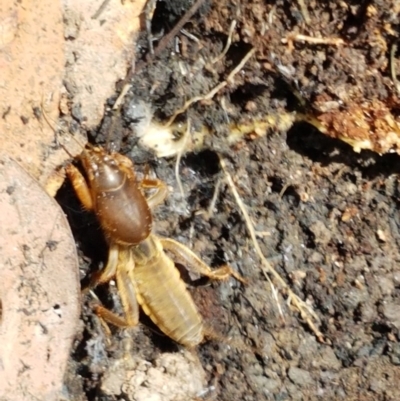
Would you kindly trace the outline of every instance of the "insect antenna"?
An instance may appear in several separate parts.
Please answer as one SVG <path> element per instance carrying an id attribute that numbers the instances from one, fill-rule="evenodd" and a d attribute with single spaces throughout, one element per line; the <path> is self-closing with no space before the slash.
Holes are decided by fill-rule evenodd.
<path id="1" fill-rule="evenodd" d="M 92 146 L 88 143 L 85 145 L 82 144 L 73 134 L 69 133 L 69 135 L 78 145 L 82 150 L 84 153 L 88 147 L 90 147 Z M 58 141 L 57 140 L 58 145 L 67 153 L 69 157 L 73 159 L 75 156 L 69 151 L 65 145 Z M 56 134 L 57 136 L 57 133 Z"/>
<path id="2" fill-rule="evenodd" d="M 69 157 L 74 158 L 74 154 L 73 156 L 70 151 L 58 140 L 59 136 L 58 129 L 55 128 L 53 124 L 50 120 L 45 111 L 45 109 L 43 105 L 43 98 L 41 104 L 41 108 L 42 114 L 44 119 L 48 125 L 53 131 L 55 135 L 55 140 L 56 146 L 60 146 L 68 155 Z M 86 146 L 81 143 L 75 136 L 70 133 L 69 132 L 70 137 L 84 150 L 85 150 Z"/>
<path id="3" fill-rule="evenodd" d="M 70 133 L 71 134 L 69 134 L 72 139 L 81 147 L 83 151 L 88 147 L 90 147 L 93 146 L 88 143 L 85 145 L 82 144 L 75 136 Z M 65 147 L 61 144 L 60 144 L 63 148 L 65 151 Z M 66 152 L 69 154 L 70 154 L 67 150 Z"/>

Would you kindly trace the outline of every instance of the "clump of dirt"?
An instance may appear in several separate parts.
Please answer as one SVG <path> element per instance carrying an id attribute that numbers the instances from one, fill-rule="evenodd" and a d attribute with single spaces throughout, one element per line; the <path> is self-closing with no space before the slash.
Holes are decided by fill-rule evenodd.
<path id="1" fill-rule="evenodd" d="M 336 138 L 349 139 L 330 131 L 334 124 L 326 123 L 328 114 L 338 117 L 366 103 L 383 105 L 397 125 L 398 111 L 388 58 L 388 50 L 398 35 L 398 6 L 396 2 L 371 1 L 363 4 L 338 2 L 296 2 L 247 0 L 212 3 L 190 21 L 159 57 L 135 75 L 116 124 L 106 117 L 103 124 L 114 127 L 111 139 L 121 147 L 120 151 L 136 160 L 139 172 L 146 164 L 173 189 L 167 201 L 155 213 L 155 232 L 187 244 L 208 263 L 214 266 L 229 263 L 249 280 L 245 287 L 232 280 L 207 287 L 197 286 L 193 294 L 208 325 L 226 340 L 210 340 L 196 349 L 207 383 L 197 395 L 219 400 L 263 400 L 267 399 L 310 400 L 397 400 L 400 396 L 397 383 L 400 376 L 399 262 L 400 222 L 397 211 L 399 192 L 397 175 L 400 162 L 398 154 L 379 155 L 370 151 L 355 153 L 352 147 Z M 164 336 L 143 317 L 141 326 L 124 332 L 117 330 L 108 338 L 90 309 L 87 297 L 83 314 L 85 329 L 77 342 L 68 376 L 70 384 L 82 381 L 72 375 L 77 371 L 83 379 L 78 390 L 71 391 L 70 399 L 137 399 L 134 393 L 105 390 L 105 382 L 127 353 L 155 365 L 165 352 L 179 352 L 179 348 Z M 182 123 L 189 117 L 194 130 L 206 126 L 209 133 L 203 146 L 208 150 L 183 156 L 178 170 L 185 196 L 180 195 L 175 174 L 175 160 L 160 159 L 138 146 L 135 131 L 142 117 L 132 111 L 143 102 L 152 106 L 155 120 L 165 121 L 189 98 L 207 93 L 227 76 L 253 45 L 258 51 L 212 101 L 195 103 L 181 118 Z M 319 343 L 310 329 L 286 303 L 284 291 L 275 296 L 260 267 L 260 263 L 242 216 L 219 166 L 221 155 L 225 161 L 254 224 L 262 251 L 276 270 L 318 316 L 325 343 Z M 263 135 L 246 134 L 232 146 L 228 143 L 230 125 L 263 120 L 266 115 L 279 116 L 295 114 L 292 127 L 285 132 L 268 131 Z M 119 311 L 117 291 L 111 286 L 97 294 Z M 230 48 L 225 56 L 213 63 L 224 49 L 232 20 L 237 22 Z M 110 139 L 109 129 L 100 130 L 93 140 L 102 143 Z M 161 391 L 154 390 L 148 399 L 167 400 Z M 146 367 L 131 376 L 141 377 L 150 369 Z M 167 1 L 158 4 L 168 14 Z M 160 31 L 153 25 L 153 34 Z M 139 43 L 147 44 L 144 36 Z"/>

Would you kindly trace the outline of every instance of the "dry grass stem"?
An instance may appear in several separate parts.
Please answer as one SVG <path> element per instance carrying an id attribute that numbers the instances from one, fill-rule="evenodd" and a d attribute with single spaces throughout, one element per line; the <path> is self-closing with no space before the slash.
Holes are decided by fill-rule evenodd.
<path id="1" fill-rule="evenodd" d="M 332 45 L 337 46 L 344 45 L 345 43 L 343 39 L 339 38 L 321 38 L 304 35 L 303 34 L 291 33 L 293 34 L 289 34 L 287 38 L 282 39 L 282 43 L 287 43 L 289 44 L 295 41 L 305 42 L 316 45 Z"/>
<path id="2" fill-rule="evenodd" d="M 131 83 L 126 83 L 128 84 L 125 84 L 121 91 L 121 92 L 118 97 L 113 106 L 113 110 L 117 110 L 120 106 L 125 96 L 130 89 L 132 85 Z"/>
<path id="3" fill-rule="evenodd" d="M 175 174 L 178 187 L 182 197 L 183 200 L 184 198 L 184 191 L 182 183 L 179 172 L 179 169 L 182 156 L 184 152 L 190 135 L 191 125 L 189 118 L 187 121 L 187 126 L 186 130 L 182 139 L 182 145 L 178 153 L 177 152 L 177 157 L 175 167 Z"/>
<path id="4" fill-rule="evenodd" d="M 281 190 L 279 194 L 279 198 L 281 199 L 286 191 L 290 186 L 291 185 L 290 183 L 286 183 Z"/>
<path id="5" fill-rule="evenodd" d="M 180 32 L 187 37 L 193 41 L 197 43 L 200 43 L 200 40 L 195 36 L 186 30 L 182 28 Z"/>
<path id="6" fill-rule="evenodd" d="M 225 175 L 228 184 L 233 194 L 237 204 L 242 213 L 248 230 L 256 252 L 262 263 L 262 270 L 264 275 L 271 285 L 274 296 L 277 301 L 278 309 L 282 315 L 282 312 L 277 298 L 276 291 L 269 276 L 270 273 L 277 281 L 281 287 L 287 291 L 288 297 L 288 304 L 294 306 L 300 314 L 301 318 L 307 323 L 309 327 L 314 333 L 320 342 L 325 342 L 322 334 L 318 329 L 314 322 L 319 322 L 319 318 L 312 309 L 312 308 L 299 298 L 291 289 L 285 281 L 276 271 L 264 256 L 259 245 L 254 227 L 244 204 L 238 192 L 231 176 L 227 170 L 224 159 L 220 158 L 220 163 Z"/>
<path id="7" fill-rule="evenodd" d="M 211 218 L 213 214 L 214 209 L 218 198 L 221 182 L 221 179 L 218 179 L 216 183 L 212 199 L 211 200 L 210 204 L 206 213 L 207 217 L 207 218 Z"/>
<path id="8" fill-rule="evenodd" d="M 237 22 L 236 20 L 233 20 L 231 23 L 228 34 L 227 42 L 223 50 L 220 55 L 215 58 L 212 62 L 212 64 L 214 64 L 220 61 L 227 53 L 230 47 L 232 42 L 232 38 L 236 28 Z"/>

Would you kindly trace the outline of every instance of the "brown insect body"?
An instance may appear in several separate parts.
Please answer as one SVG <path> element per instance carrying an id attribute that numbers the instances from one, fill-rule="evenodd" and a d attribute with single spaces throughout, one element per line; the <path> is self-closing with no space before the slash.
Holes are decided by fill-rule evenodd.
<path id="1" fill-rule="evenodd" d="M 148 204 L 143 194 L 140 190 L 130 160 L 118 154 L 108 155 L 102 148 L 94 148 L 90 151 L 85 150 L 81 155 L 80 159 L 88 177 L 88 184 L 93 205 L 92 208 L 96 214 L 106 235 L 115 242 L 128 245 L 137 244 L 150 234 L 152 225 L 152 215 Z"/>
<path id="2" fill-rule="evenodd" d="M 164 333 L 177 342 L 189 347 L 194 347 L 202 341 L 204 336 L 203 321 L 172 259 L 165 254 L 164 249 L 169 250 L 176 261 L 193 270 L 212 279 L 222 280 L 232 275 L 242 282 L 241 277 L 231 270 L 230 266 L 224 266 L 213 271 L 190 250 L 182 244 L 170 239 L 158 237 L 151 233 L 152 217 L 150 208 L 160 203 L 165 197 L 167 193 L 165 184 L 158 180 L 145 179 L 138 183 L 135 175 L 132 162 L 127 158 L 117 153 L 107 153 L 101 148 L 95 147 L 82 152 L 80 158 L 86 175 L 86 179 L 73 165 L 69 165 L 66 170 L 77 194 L 85 208 L 95 212 L 108 239 L 110 248 L 108 262 L 105 268 L 93 276 L 90 289 L 115 277 L 125 314 L 124 320 L 101 306 L 96 307 L 97 313 L 106 320 L 116 325 L 124 327 L 137 325 L 139 316 L 138 303 L 143 310 Z M 156 193 L 146 198 L 142 190 L 156 187 Z"/>

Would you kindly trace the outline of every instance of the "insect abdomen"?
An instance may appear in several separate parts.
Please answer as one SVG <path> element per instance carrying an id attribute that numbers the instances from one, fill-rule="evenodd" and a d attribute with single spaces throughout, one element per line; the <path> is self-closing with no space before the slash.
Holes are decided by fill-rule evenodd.
<path id="1" fill-rule="evenodd" d="M 202 342 L 203 338 L 203 322 L 191 297 L 173 262 L 162 250 L 158 251 L 154 249 L 153 257 L 145 263 L 141 264 L 135 259 L 136 263 L 134 273 L 138 302 L 142 307 L 144 311 L 152 320 L 164 333 L 175 341 L 190 348 L 195 346 Z M 158 241 L 154 237 L 150 236 L 150 241 Z"/>

